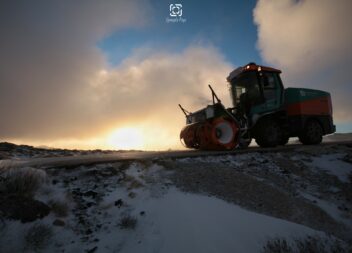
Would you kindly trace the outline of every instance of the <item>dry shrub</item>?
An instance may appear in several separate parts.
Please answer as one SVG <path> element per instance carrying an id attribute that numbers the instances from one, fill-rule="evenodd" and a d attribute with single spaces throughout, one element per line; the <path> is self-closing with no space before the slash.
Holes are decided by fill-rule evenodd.
<path id="1" fill-rule="evenodd" d="M 129 215 L 122 217 L 119 222 L 118 224 L 121 229 L 135 229 L 137 223 L 137 219 L 136 218 Z"/>
<path id="2" fill-rule="evenodd" d="M 299 253 L 307 252 L 312 253 L 344 253 L 351 252 L 352 248 L 348 249 L 346 245 L 342 242 L 336 239 L 331 238 L 328 240 L 315 236 L 309 236 L 304 239 L 300 240 L 296 240 L 296 246 L 298 250 Z"/>
<path id="3" fill-rule="evenodd" d="M 128 175 L 126 175 L 125 180 L 126 185 L 128 185 L 127 189 L 130 190 L 140 188 L 144 186 L 143 183 L 138 180 L 132 176 Z"/>
<path id="4" fill-rule="evenodd" d="M 58 217 L 66 217 L 68 215 L 69 207 L 67 203 L 63 201 L 57 200 L 53 200 L 49 202 L 50 208 L 51 206 L 51 211 Z"/>
<path id="5" fill-rule="evenodd" d="M 25 196 L 33 196 L 34 194 L 46 180 L 46 175 L 45 171 L 28 167 L 21 168 L 13 168 L 2 172 L 0 176 L 0 191 L 4 194 L 13 194 Z"/>
<path id="6" fill-rule="evenodd" d="M 304 238 L 296 239 L 292 243 L 287 242 L 285 238 L 276 238 L 268 240 L 264 246 L 262 252 L 265 253 L 352 253 L 352 248 L 344 242 L 337 239 L 331 237 L 327 238 L 323 238 L 318 236 L 308 236 Z"/>
<path id="7" fill-rule="evenodd" d="M 135 180 L 131 181 L 131 182 L 128 188 L 129 190 L 134 189 L 140 188 L 144 186 L 143 183 L 142 183 L 138 180 Z"/>
<path id="8" fill-rule="evenodd" d="M 263 253 L 292 253 L 294 252 L 288 242 L 283 238 L 276 238 L 274 239 L 268 240 L 266 244 L 263 248 Z"/>
<path id="9" fill-rule="evenodd" d="M 352 183 L 352 173 L 351 171 L 348 175 L 349 182 Z"/>
<path id="10" fill-rule="evenodd" d="M 53 232 L 50 226 L 48 225 L 37 223 L 30 227 L 25 236 L 26 246 L 27 249 L 35 251 L 39 251 L 46 247 L 47 246 L 53 234 Z"/>

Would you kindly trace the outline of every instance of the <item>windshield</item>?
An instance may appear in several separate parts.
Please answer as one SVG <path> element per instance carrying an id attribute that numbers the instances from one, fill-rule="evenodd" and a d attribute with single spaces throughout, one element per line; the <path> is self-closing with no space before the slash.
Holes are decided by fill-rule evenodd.
<path id="1" fill-rule="evenodd" d="M 240 102 L 240 100 L 244 100 L 244 98 L 246 95 L 251 103 L 255 103 L 260 97 L 260 88 L 259 90 L 258 80 L 256 72 L 246 72 L 234 78 L 231 82 L 231 93 L 234 107 L 236 107 Z"/>

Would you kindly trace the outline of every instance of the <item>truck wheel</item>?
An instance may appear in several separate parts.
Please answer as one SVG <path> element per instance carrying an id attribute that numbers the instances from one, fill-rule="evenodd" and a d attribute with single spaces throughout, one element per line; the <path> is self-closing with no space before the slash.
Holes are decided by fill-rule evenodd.
<path id="1" fill-rule="evenodd" d="M 282 130 L 281 132 L 281 136 L 279 141 L 278 144 L 281 145 L 286 145 L 288 143 L 289 139 L 289 135 L 286 131 Z"/>
<path id="2" fill-rule="evenodd" d="M 279 125 L 276 121 L 270 120 L 266 120 L 260 123 L 258 133 L 255 140 L 257 144 L 261 147 L 274 147 L 278 145 L 280 138 L 280 129 Z"/>
<path id="3" fill-rule="evenodd" d="M 317 144 L 321 143 L 323 134 L 323 130 L 320 124 L 315 120 L 311 120 L 307 122 L 304 128 L 303 132 L 299 137 L 299 139 L 301 143 L 306 145 Z"/>
<path id="4" fill-rule="evenodd" d="M 241 149 L 247 148 L 250 144 L 252 140 L 252 138 L 248 138 L 250 139 L 246 139 L 240 140 L 239 144 L 239 148 L 243 148 Z"/>
<path id="5" fill-rule="evenodd" d="M 279 142 L 278 145 L 286 145 L 288 143 L 289 139 L 289 137 L 282 137 Z"/>

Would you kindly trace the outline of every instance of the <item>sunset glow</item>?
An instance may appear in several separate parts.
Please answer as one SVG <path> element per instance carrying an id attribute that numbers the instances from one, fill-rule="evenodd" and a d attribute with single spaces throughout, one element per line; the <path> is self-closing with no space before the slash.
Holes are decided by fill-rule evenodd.
<path id="1" fill-rule="evenodd" d="M 111 133 L 108 137 L 107 142 L 107 146 L 112 149 L 143 149 L 144 147 L 144 137 L 141 129 L 140 129 L 133 127 L 123 127 L 125 128 L 120 128 Z"/>
<path id="2" fill-rule="evenodd" d="M 172 21 L 170 4 L 164 1 L 91 1 L 79 1 L 1 1 L 0 27 L 2 32 L 0 51 L 0 113 L 2 120 L 0 130 L 0 142 L 10 142 L 42 147 L 76 149 L 132 149 L 155 150 L 184 149 L 179 140 L 181 130 L 185 125 L 185 118 L 178 104 L 192 113 L 212 103 L 208 83 L 212 86 L 225 107 L 232 107 L 232 100 L 226 79 L 231 71 L 250 62 L 277 68 L 283 71 L 281 78 L 285 87 L 303 87 L 331 92 L 334 123 L 338 132 L 352 132 L 352 106 L 349 68 L 352 57 L 351 43 L 352 31 L 349 26 L 352 21 L 351 9 L 352 1 L 342 0 L 337 4 L 333 1 L 297 1 L 293 0 L 275 1 L 224 1 L 220 4 L 216 1 L 207 1 L 203 8 L 195 1 L 189 1 L 182 8 L 182 22 Z M 177 11 L 183 3 L 171 4 Z"/>

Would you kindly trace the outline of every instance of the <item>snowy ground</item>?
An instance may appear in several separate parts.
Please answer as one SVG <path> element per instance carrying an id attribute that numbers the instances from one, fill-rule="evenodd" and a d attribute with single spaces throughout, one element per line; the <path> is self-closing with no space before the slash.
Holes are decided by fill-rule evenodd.
<path id="1" fill-rule="evenodd" d="M 326 244 L 328 249 L 331 242 L 337 242 L 344 247 L 351 247 L 352 237 L 352 147 L 348 145 L 337 145 L 312 148 L 302 146 L 293 151 L 273 153 L 253 153 L 201 158 L 163 159 L 152 161 L 124 162 L 74 167 L 22 169 L 26 176 L 12 182 L 9 178 L 20 174 L 5 172 L 0 175 L 0 252 L 219 252 L 262 252 L 268 240 L 275 238 L 283 238 L 290 242 L 311 236 L 317 237 Z M 48 208 L 41 207 L 41 218 L 36 215 L 29 221 L 22 216 L 33 211 L 31 205 L 10 205 L 18 199 L 18 194 L 23 195 L 22 202 L 37 200 Z M 33 180 L 39 187 L 31 187 Z M 16 207 L 23 209 L 25 214 L 21 213 Z"/>

